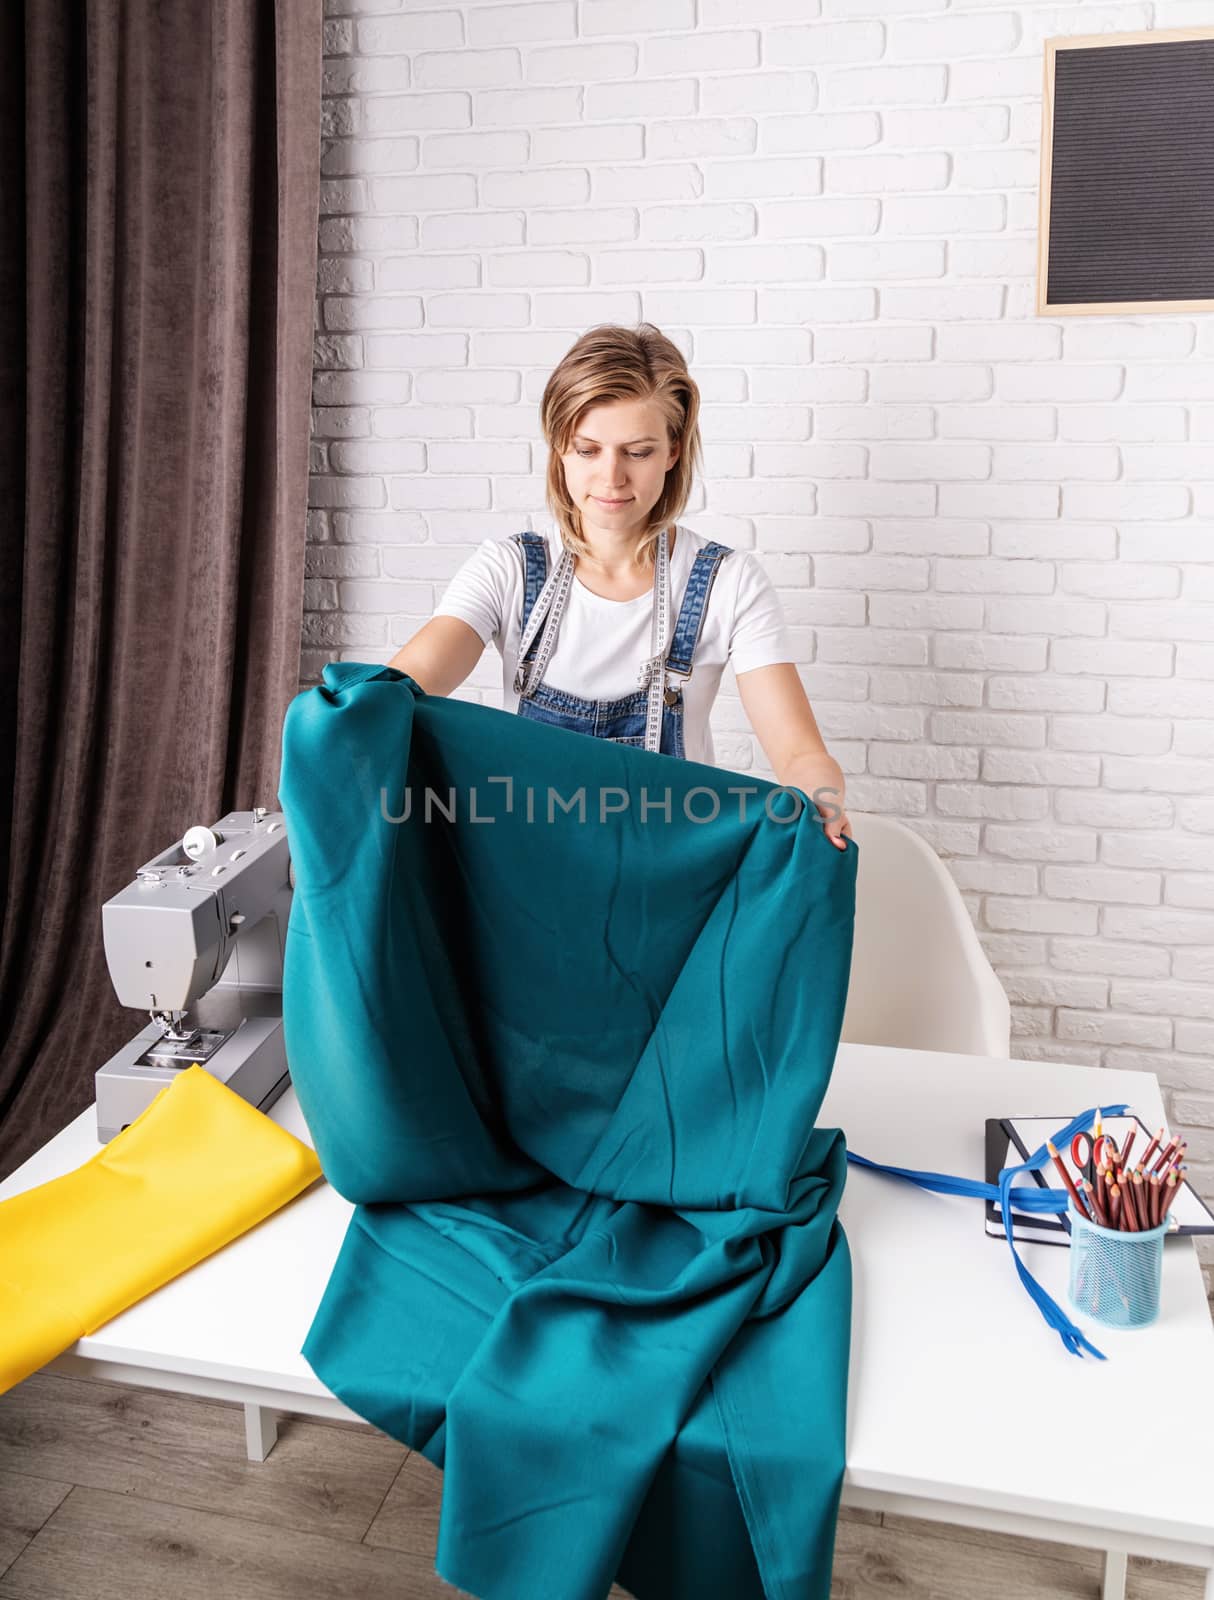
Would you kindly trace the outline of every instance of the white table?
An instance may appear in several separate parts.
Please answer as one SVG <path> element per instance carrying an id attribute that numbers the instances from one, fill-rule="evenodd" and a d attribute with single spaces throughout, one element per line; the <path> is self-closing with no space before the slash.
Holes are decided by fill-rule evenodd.
<path id="1" fill-rule="evenodd" d="M 1105 1550 L 1104 1596 L 1122 1600 L 1127 1554 L 1157 1557 L 1207 1569 L 1206 1598 L 1214 1600 L 1214 1340 L 1196 1253 L 1187 1239 L 1166 1242 L 1161 1319 L 1149 1329 L 1118 1333 L 1071 1313 L 1109 1360 L 1069 1356 L 1018 1282 L 1006 1243 L 985 1237 L 981 1201 L 935 1195 L 851 1166 L 841 1211 L 853 1258 L 854 1292 L 844 1504 Z M 74 1346 L 50 1365 L 55 1370 L 244 1403 L 249 1458 L 262 1460 L 275 1443 L 277 1411 L 360 1420 L 318 1381 L 299 1353 L 348 1223 L 352 1207 L 324 1183 Z M 819 1122 L 844 1127 L 851 1149 L 876 1161 L 981 1178 L 986 1116 L 1057 1115 L 1060 1124 L 1089 1104 L 1128 1102 L 1152 1128 L 1164 1120 L 1158 1084 L 1149 1074 L 843 1044 Z M 76 1119 L 0 1186 L 0 1198 L 73 1169 L 97 1150 L 93 1109 Z M 1060 1304 L 1066 1308 L 1067 1251 L 1054 1246 L 1025 1245 L 1021 1258 Z M 1079 1472 L 1073 1461 L 1073 1429 L 1104 1417 L 1115 1423 Z M 290 1089 L 271 1112 L 276 1121 L 309 1140 L 294 1094 Z M 1174 1454 L 1166 1473 L 1158 1467 L 1163 1443 Z M 1140 1438 L 1153 1448 L 1136 1459 Z"/>

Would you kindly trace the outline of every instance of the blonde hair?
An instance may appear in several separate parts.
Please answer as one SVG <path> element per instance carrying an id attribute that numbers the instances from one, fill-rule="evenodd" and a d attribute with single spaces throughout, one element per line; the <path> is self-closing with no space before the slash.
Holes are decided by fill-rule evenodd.
<path id="1" fill-rule="evenodd" d="M 547 506 L 559 526 L 564 546 L 578 556 L 593 554 L 581 530 L 581 515 L 568 493 L 562 458 L 569 450 L 580 419 L 590 407 L 617 401 L 654 402 L 665 418 L 669 443 L 680 443 L 679 455 L 667 473 L 664 487 L 638 538 L 637 558 L 642 564 L 653 562 L 661 529 L 673 525 L 686 506 L 702 452 L 699 424 L 700 393 L 677 346 L 654 325 L 645 321 L 633 328 L 609 324 L 592 327 L 575 342 L 550 375 L 541 398 L 541 423 L 549 451 L 546 485 Z"/>

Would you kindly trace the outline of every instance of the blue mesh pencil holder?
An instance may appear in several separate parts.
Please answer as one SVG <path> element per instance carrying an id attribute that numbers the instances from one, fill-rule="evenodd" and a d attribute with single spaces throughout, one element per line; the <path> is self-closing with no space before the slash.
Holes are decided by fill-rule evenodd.
<path id="1" fill-rule="evenodd" d="M 1144 1327 L 1155 1321 L 1159 1313 L 1164 1237 L 1171 1226 L 1170 1218 L 1152 1229 L 1135 1232 L 1108 1229 L 1079 1216 L 1072 1205 L 1067 1214 L 1070 1225 L 1070 1271 L 1068 1292 L 1072 1306 L 1107 1326 L 1126 1329 Z"/>

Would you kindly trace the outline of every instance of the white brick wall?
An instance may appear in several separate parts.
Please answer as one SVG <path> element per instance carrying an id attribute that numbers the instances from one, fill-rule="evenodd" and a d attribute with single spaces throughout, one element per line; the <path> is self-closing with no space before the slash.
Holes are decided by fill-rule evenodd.
<path id="1" fill-rule="evenodd" d="M 1042 319 L 1033 312 L 1042 41 L 1046 36 L 1214 23 L 1214 2 L 1003 4 L 990 0 L 433 0 L 328 0 L 312 482 L 303 676 L 311 682 L 328 656 L 385 660 L 428 616 L 443 583 L 483 536 L 509 534 L 542 505 L 544 458 L 535 412 L 550 367 L 592 321 L 653 319 L 682 347 L 703 390 L 707 472 L 687 515 L 698 530 L 759 553 L 780 588 L 811 703 L 848 776 L 851 806 L 901 816 L 946 858 L 1013 1002 L 1016 1054 L 1157 1071 L 1208 1193 L 1214 1183 L 1214 318 L 1170 315 Z M 768 773 L 728 677 L 713 721 L 723 764 Z M 494 701 L 499 667 L 490 650 L 461 694 Z"/>

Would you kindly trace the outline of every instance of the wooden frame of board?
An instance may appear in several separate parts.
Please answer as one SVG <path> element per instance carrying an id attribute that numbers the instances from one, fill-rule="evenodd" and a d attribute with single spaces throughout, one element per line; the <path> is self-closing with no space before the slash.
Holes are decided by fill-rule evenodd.
<path id="1" fill-rule="evenodd" d="M 1214 27 L 1067 37 L 1053 37 L 1045 41 L 1038 232 L 1037 289 L 1037 313 L 1053 315 L 1103 315 L 1150 312 L 1175 313 L 1214 311 L 1214 299 L 1137 301 L 1057 304 L 1047 301 L 1050 207 L 1053 152 L 1053 135 L 1056 55 L 1060 50 L 1122 47 L 1147 44 L 1214 40 Z"/>

